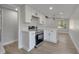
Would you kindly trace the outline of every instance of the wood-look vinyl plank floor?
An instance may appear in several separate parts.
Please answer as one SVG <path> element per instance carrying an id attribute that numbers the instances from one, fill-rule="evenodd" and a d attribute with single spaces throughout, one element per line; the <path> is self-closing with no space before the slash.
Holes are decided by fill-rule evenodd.
<path id="1" fill-rule="evenodd" d="M 4 46 L 6 53 L 7 54 L 77 54 L 77 51 L 74 45 L 71 40 L 71 39 L 68 34 L 58 34 L 58 43 L 56 44 L 49 42 L 43 42 L 38 48 L 34 48 L 32 51 L 28 52 L 24 51 L 26 50 L 20 49 L 22 50 L 18 49 L 18 45 L 17 42 Z"/>

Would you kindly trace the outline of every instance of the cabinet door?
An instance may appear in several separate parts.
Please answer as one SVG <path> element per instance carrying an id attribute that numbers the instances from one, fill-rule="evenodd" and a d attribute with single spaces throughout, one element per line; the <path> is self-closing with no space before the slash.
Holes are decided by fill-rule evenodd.
<path id="1" fill-rule="evenodd" d="M 50 32 L 50 42 L 53 42 L 53 34 L 54 34 L 51 30 Z"/>
<path id="2" fill-rule="evenodd" d="M 35 32 L 30 32 L 30 48 L 29 46 L 30 50 L 34 48 L 35 44 Z"/>
<path id="3" fill-rule="evenodd" d="M 41 15 L 40 20 L 40 24 L 43 24 L 43 19 Z"/>
<path id="4" fill-rule="evenodd" d="M 32 15 L 37 16 L 38 18 L 38 13 L 35 9 L 32 8 L 31 12 L 32 10 Z"/>
<path id="5" fill-rule="evenodd" d="M 50 42 L 56 43 L 57 41 L 56 36 L 56 32 L 52 31 L 50 33 Z"/>
<path id="6" fill-rule="evenodd" d="M 45 19 L 44 15 L 40 14 L 39 17 L 40 15 L 40 24 L 45 24 Z"/>
<path id="7" fill-rule="evenodd" d="M 46 42 L 48 38 L 47 31 L 44 31 L 44 39 Z"/>
<path id="8" fill-rule="evenodd" d="M 49 31 L 45 31 L 44 37 L 45 41 L 50 41 L 50 35 Z"/>
<path id="9" fill-rule="evenodd" d="M 27 52 L 29 48 L 29 33 L 27 32 L 21 32 L 22 36 L 21 41 L 19 41 L 23 43 L 20 44 L 23 46 L 23 50 L 24 48 Z"/>
<path id="10" fill-rule="evenodd" d="M 40 24 L 44 24 L 42 22 L 42 15 L 43 14 L 39 13 L 39 17 L 40 17 L 39 22 Z"/>
<path id="11" fill-rule="evenodd" d="M 32 11 L 31 7 L 25 6 L 25 22 L 30 23 L 31 21 L 32 15 Z"/>
<path id="12" fill-rule="evenodd" d="M 48 39 L 46 40 L 50 42 L 50 32 L 47 33 Z"/>
<path id="13" fill-rule="evenodd" d="M 45 24 L 45 20 L 42 16 L 40 19 L 40 24 Z"/>

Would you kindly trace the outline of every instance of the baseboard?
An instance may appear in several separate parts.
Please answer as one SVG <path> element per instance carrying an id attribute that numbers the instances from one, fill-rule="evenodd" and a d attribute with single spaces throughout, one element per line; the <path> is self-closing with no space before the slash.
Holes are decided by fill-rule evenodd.
<path id="1" fill-rule="evenodd" d="M 13 40 L 2 44 L 3 46 L 16 42 L 18 40 Z"/>
<path id="2" fill-rule="evenodd" d="M 60 33 L 70 33 L 68 32 L 57 32 Z"/>
<path id="3" fill-rule="evenodd" d="M 73 38 L 69 32 L 69 35 L 74 45 L 77 50 L 78 54 L 79 53 L 79 49 Z"/>
<path id="4" fill-rule="evenodd" d="M 2 46 L 1 49 L 0 54 L 5 54 L 5 50 Z"/>

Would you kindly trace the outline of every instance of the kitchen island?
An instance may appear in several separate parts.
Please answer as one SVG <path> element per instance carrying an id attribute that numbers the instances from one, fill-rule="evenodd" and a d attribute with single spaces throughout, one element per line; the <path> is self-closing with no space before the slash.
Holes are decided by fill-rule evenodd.
<path id="1" fill-rule="evenodd" d="M 35 44 L 35 31 L 22 31 L 21 34 L 21 38 L 22 42 L 21 40 L 22 44 L 22 48 L 28 52 L 32 50 L 34 48 Z"/>

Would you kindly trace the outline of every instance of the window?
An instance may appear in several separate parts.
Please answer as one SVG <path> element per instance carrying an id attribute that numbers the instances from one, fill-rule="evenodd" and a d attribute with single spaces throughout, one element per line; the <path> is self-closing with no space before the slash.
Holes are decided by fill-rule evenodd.
<path id="1" fill-rule="evenodd" d="M 58 23 L 58 28 L 66 28 L 66 21 L 64 20 L 59 20 Z"/>

